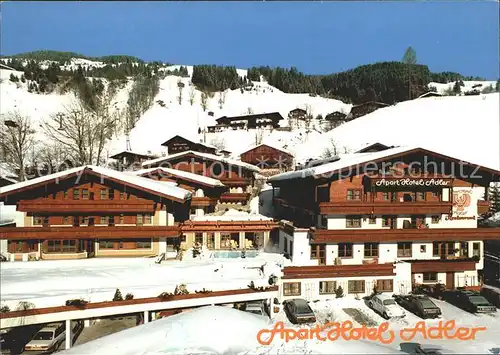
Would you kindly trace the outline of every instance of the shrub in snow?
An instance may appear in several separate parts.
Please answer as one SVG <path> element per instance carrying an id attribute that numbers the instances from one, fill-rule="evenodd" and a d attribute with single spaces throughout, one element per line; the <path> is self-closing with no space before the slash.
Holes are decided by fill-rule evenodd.
<path id="1" fill-rule="evenodd" d="M 340 285 L 336 288 L 335 292 L 336 298 L 342 298 L 344 296 L 344 292 L 342 287 Z"/>
<path id="2" fill-rule="evenodd" d="M 205 294 L 213 292 L 214 291 L 203 288 L 202 290 L 196 291 L 195 292 L 195 293 L 200 294 Z"/>
<path id="3" fill-rule="evenodd" d="M 376 284 L 374 284 L 372 291 L 371 297 L 372 296 L 373 296 L 377 294 L 378 294 L 378 289 Z"/>
<path id="4" fill-rule="evenodd" d="M 24 301 L 20 301 L 17 306 L 16 309 L 16 310 L 21 311 L 27 310 L 35 308 L 35 304 L 30 302 Z"/>
<path id="5" fill-rule="evenodd" d="M 113 299 L 113 301 L 123 301 L 123 297 L 120 290 L 118 289 L 116 289 Z"/>
<path id="6" fill-rule="evenodd" d="M 81 299 L 71 299 L 66 301 L 65 305 L 67 306 L 84 307 L 85 307 L 86 304 L 88 304 L 88 301 L 85 300 L 80 298 Z"/>
<path id="7" fill-rule="evenodd" d="M 135 296 L 131 293 L 127 293 L 125 297 L 125 300 L 132 300 L 134 297 Z"/>
<path id="8" fill-rule="evenodd" d="M 174 296 L 174 294 L 172 293 L 167 292 L 163 292 L 157 296 L 159 298 L 163 300 L 169 299 L 170 298 Z"/>
<path id="9" fill-rule="evenodd" d="M 185 284 L 179 284 L 181 285 L 177 285 L 174 291 L 174 295 L 185 295 L 189 294 L 189 292 Z"/>
<path id="10" fill-rule="evenodd" d="M 6 313 L 10 312 L 10 308 L 6 305 L 5 305 L 1 307 L 0 308 L 0 313 Z"/>

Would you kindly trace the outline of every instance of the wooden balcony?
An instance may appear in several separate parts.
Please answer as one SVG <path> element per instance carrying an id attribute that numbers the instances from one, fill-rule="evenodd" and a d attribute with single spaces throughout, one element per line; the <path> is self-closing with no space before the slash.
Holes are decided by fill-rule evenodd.
<path id="1" fill-rule="evenodd" d="M 476 263 L 473 259 L 465 258 L 464 259 L 434 260 L 413 260 L 407 261 L 411 263 L 412 273 L 433 272 L 447 272 L 468 271 L 472 271 L 476 270 Z"/>
<path id="2" fill-rule="evenodd" d="M 207 197 L 192 197 L 191 202 L 191 206 L 194 207 L 201 207 L 214 206 L 218 203 L 218 199 L 217 198 Z"/>
<path id="3" fill-rule="evenodd" d="M 156 208 L 156 204 L 150 201 L 132 200 L 43 200 L 35 201 L 25 200 L 19 202 L 17 209 L 22 212 L 43 213 L 66 213 L 70 214 L 75 212 L 82 213 L 124 213 L 128 212 L 147 213 L 154 213 Z"/>
<path id="4" fill-rule="evenodd" d="M 34 240 L 41 239 L 45 240 L 76 239 L 125 239 L 163 237 L 176 237 L 180 235 L 180 229 L 178 225 L 176 226 L 87 226 L 75 227 L 71 226 L 65 227 L 26 227 L 0 228 L 0 239 L 17 240 Z"/>
<path id="5" fill-rule="evenodd" d="M 284 273 L 283 279 L 298 279 L 319 278 L 342 277 L 367 276 L 391 276 L 395 275 L 394 270 L 394 266 L 391 262 L 387 264 L 374 264 L 352 265 L 339 265 L 315 266 L 285 267 L 283 271 Z"/>
<path id="6" fill-rule="evenodd" d="M 248 193 L 223 193 L 220 198 L 221 203 L 222 202 L 246 202 L 250 198 L 250 194 Z"/>
<path id="7" fill-rule="evenodd" d="M 257 221 L 188 221 L 180 226 L 182 232 L 238 232 L 242 231 L 251 232 L 259 232 L 270 231 L 275 228 L 279 227 L 279 223 L 272 220 L 261 220 Z"/>
<path id="8" fill-rule="evenodd" d="M 340 243 L 388 242 L 398 242 L 407 241 L 422 242 L 445 241 L 465 241 L 500 240 L 500 228 L 427 228 L 425 229 L 353 229 L 333 230 L 319 229 L 311 231 L 312 242 L 321 244 Z"/>
<path id="9" fill-rule="evenodd" d="M 220 178 L 219 180 L 226 186 L 245 186 L 252 185 L 252 179 L 250 178 Z"/>
<path id="10" fill-rule="evenodd" d="M 480 215 L 489 212 L 490 206 L 490 201 L 480 200 L 479 199 L 477 204 L 478 208 L 478 214 Z"/>
<path id="11" fill-rule="evenodd" d="M 373 202 L 354 201 L 350 202 L 323 202 L 319 204 L 320 214 L 364 214 L 368 215 L 373 214 L 386 214 L 390 215 L 405 214 L 449 214 L 452 210 L 452 203 L 439 201 L 435 202 Z"/>

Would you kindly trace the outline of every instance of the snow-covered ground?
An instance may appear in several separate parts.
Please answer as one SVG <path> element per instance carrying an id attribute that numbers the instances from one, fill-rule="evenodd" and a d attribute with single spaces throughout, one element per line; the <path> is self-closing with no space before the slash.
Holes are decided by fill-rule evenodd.
<path id="1" fill-rule="evenodd" d="M 269 276 L 273 274 L 279 275 L 282 266 L 285 262 L 282 254 L 260 253 L 257 257 L 241 259 L 212 259 L 209 252 L 204 252 L 204 258 L 194 259 L 187 254 L 183 261 L 170 261 L 160 264 L 155 264 L 155 258 L 99 258 L 75 260 L 28 262 L 2 263 L 0 276 L 1 292 L 1 301 L 12 309 L 16 307 L 19 301 L 28 301 L 34 303 L 37 308 L 64 305 L 67 299 L 83 298 L 91 302 L 107 301 L 112 300 L 115 291 L 118 287 L 123 295 L 130 292 L 137 298 L 154 297 L 164 292 L 174 292 L 176 285 L 185 284 L 188 290 L 193 293 L 204 288 L 214 291 L 233 289 L 246 289 L 252 280 L 256 286 L 268 285 Z M 263 274 L 259 269 L 265 264 Z"/>
<path id="2" fill-rule="evenodd" d="M 411 329 L 422 319 L 408 312 L 405 318 L 387 321 L 367 307 L 363 301 L 350 296 L 324 301 L 311 304 L 320 325 L 337 322 L 351 321 L 356 328 L 363 325 L 347 313 L 351 309 L 363 315 L 365 325 L 369 328 L 388 322 L 388 330 L 383 334 L 386 340 L 391 330 L 394 334 L 394 340 L 388 344 L 370 340 L 349 340 L 321 341 L 315 338 L 305 340 L 293 339 L 286 341 L 276 334 L 268 346 L 258 342 L 259 331 L 263 329 L 273 329 L 278 321 L 283 321 L 285 329 L 295 329 L 314 328 L 315 326 L 294 326 L 288 321 L 282 311 L 275 318 L 271 324 L 267 318 L 224 307 L 204 307 L 185 313 L 158 320 L 108 336 L 72 349 L 60 354 L 87 354 L 118 353 L 127 355 L 166 354 L 237 354 L 241 355 L 288 354 L 359 354 L 363 353 L 384 354 L 401 353 L 400 344 L 405 341 L 419 342 L 424 348 L 441 348 L 443 353 L 495 353 L 495 349 L 500 348 L 500 319 L 498 315 L 472 315 L 445 302 L 434 300 L 444 313 L 441 319 L 424 321 L 427 328 L 438 325 L 440 321 L 456 320 L 456 327 L 485 327 L 486 330 L 477 332 L 476 340 L 426 339 L 419 334 L 411 340 L 400 338 L 400 330 Z M 260 340 L 269 340 L 269 333 L 261 333 Z M 319 334 L 324 337 L 331 328 L 327 328 Z"/>
<path id="3" fill-rule="evenodd" d="M 461 92 L 465 92 L 470 91 L 475 89 L 481 92 L 485 88 L 491 86 L 495 89 L 496 83 L 495 81 L 463 81 L 464 85 L 461 89 Z M 453 88 L 455 84 L 455 82 L 446 83 L 442 83 L 430 82 L 429 85 L 435 87 L 439 93 L 446 93 L 444 92 Z"/>
<path id="4" fill-rule="evenodd" d="M 237 155 L 251 146 L 261 142 L 283 147 L 295 154 L 297 161 L 301 162 L 311 157 L 318 158 L 335 143 L 339 152 L 352 151 L 375 141 L 390 145 L 416 145 L 494 168 L 500 168 L 499 143 L 499 94 L 417 99 L 382 109 L 343 125 L 325 134 L 317 126 L 310 130 L 298 129 L 291 131 L 279 131 L 233 130 L 215 133 L 198 134 L 198 129 L 214 124 L 217 117 L 269 112 L 278 112 L 285 118 L 280 122 L 281 126 L 288 126 L 287 115 L 293 108 L 309 109 L 314 118 L 319 114 L 324 116 L 335 111 L 349 112 L 352 105 L 340 101 L 307 94 L 286 94 L 264 82 L 254 82 L 253 90 L 228 90 L 222 93 L 216 93 L 208 99 L 208 108 L 204 112 L 201 106 L 201 92 L 194 88 L 189 77 L 168 76 L 160 82 L 160 91 L 154 100 L 153 106 L 143 114 L 130 134 L 131 147 L 134 151 L 161 154 L 164 150 L 161 144 L 176 134 L 194 137 L 207 143 L 222 142 L 226 149 Z M 1 113 L 17 110 L 31 117 L 38 135 L 43 139 L 43 132 L 39 124 L 71 104 L 74 99 L 71 94 L 59 95 L 54 93 L 49 95 L 29 93 L 25 84 L 10 82 L 9 77 L 12 71 L 0 70 L 1 83 L 0 87 Z M 132 80 L 124 88 L 119 90 L 112 104 L 119 110 L 125 109 Z M 124 135 L 119 135 L 108 144 L 109 156 L 126 148 L 126 140 Z M 478 84 L 495 86 L 495 82 L 464 81 L 464 91 Z M 182 103 L 178 102 L 178 80 L 184 83 Z M 81 64 L 92 67 L 90 60 L 75 59 L 71 65 Z M 453 84 L 430 83 L 442 91 Z M 245 75 L 246 71 L 238 68 L 239 75 Z M 189 101 L 190 95 L 194 95 L 193 106 Z M 188 73 L 192 75 L 192 66 L 187 66 Z M 172 70 L 179 66 L 164 68 Z M 22 72 L 13 72 L 20 77 Z M 94 66 L 103 66 L 96 62 Z M 164 106 L 157 103 L 161 100 Z"/>

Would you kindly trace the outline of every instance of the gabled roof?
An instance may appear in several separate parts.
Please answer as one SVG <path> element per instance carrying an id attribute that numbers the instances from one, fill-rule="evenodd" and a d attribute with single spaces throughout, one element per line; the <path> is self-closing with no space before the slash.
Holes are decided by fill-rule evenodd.
<path id="1" fill-rule="evenodd" d="M 424 149 L 419 147 L 402 146 L 381 151 L 368 153 L 341 154 L 339 160 L 329 163 L 313 167 L 295 171 L 283 173 L 272 177 L 267 180 L 271 183 L 286 180 L 310 178 L 317 179 L 346 170 L 356 168 L 363 164 L 374 163 L 378 163 L 404 155 L 420 152 L 426 155 L 457 162 L 461 162 L 465 165 L 476 167 L 477 165 Z M 485 167 L 477 166 L 481 169 L 495 175 L 500 177 L 500 171 Z"/>
<path id="2" fill-rule="evenodd" d="M 418 97 L 419 98 L 423 98 L 435 96 L 433 97 L 441 97 L 444 95 L 442 94 L 437 92 L 431 91 L 428 92 L 423 94 Z"/>
<path id="3" fill-rule="evenodd" d="M 241 152 L 240 155 L 241 155 L 247 152 L 255 149 L 262 146 L 267 146 L 274 149 L 282 152 L 289 155 L 293 156 L 295 155 L 291 152 L 281 147 L 276 146 L 272 144 L 266 143 L 260 143 L 262 144 L 255 145 Z"/>
<path id="4" fill-rule="evenodd" d="M 256 119 L 265 117 L 276 121 L 282 120 L 284 119 L 282 115 L 278 112 L 271 112 L 269 113 L 253 114 L 237 116 L 223 116 L 215 120 L 219 123 L 226 120 L 230 121 L 241 120 L 245 120 Z"/>
<path id="5" fill-rule="evenodd" d="M 225 186 L 220 180 L 209 177 L 204 176 L 197 174 L 176 169 L 168 168 L 158 167 L 154 168 L 143 169 L 133 172 L 138 176 L 146 176 L 152 173 L 157 173 L 164 176 L 174 176 L 203 185 L 211 187 L 223 187 Z"/>
<path id="6" fill-rule="evenodd" d="M 166 146 L 170 143 L 169 142 L 176 138 L 180 138 L 185 140 L 193 144 L 194 145 L 199 145 L 212 149 L 217 150 L 217 147 L 214 146 L 206 143 L 200 142 L 194 141 L 196 140 L 186 138 L 185 136 L 179 135 L 175 135 L 160 145 L 165 146 Z"/>
<path id="7" fill-rule="evenodd" d="M 46 176 L 42 176 L 34 179 L 6 186 L 0 188 L 0 198 L 10 195 L 22 190 L 33 188 L 72 177 L 81 175 L 88 173 L 101 177 L 116 181 L 130 187 L 149 193 L 180 202 L 183 202 L 191 197 L 191 193 L 188 191 L 179 187 L 135 175 L 98 166 L 86 165 L 51 174 Z"/>
<path id="8" fill-rule="evenodd" d="M 360 104 L 354 105 L 352 108 L 362 107 L 363 106 L 371 104 L 374 104 L 378 106 L 385 107 L 390 105 L 382 102 L 374 101 L 368 101 Z"/>
<path id="9" fill-rule="evenodd" d="M 109 157 L 109 158 L 114 159 L 118 159 L 122 156 L 130 155 L 133 156 L 137 156 L 141 158 L 147 158 L 151 159 L 156 157 L 155 155 L 151 154 L 147 154 L 124 150 Z"/>
<path id="10" fill-rule="evenodd" d="M 358 150 L 354 153 L 363 153 L 368 152 L 368 150 L 376 148 L 379 151 L 385 150 L 391 148 L 395 148 L 392 146 L 388 146 L 379 142 L 375 142 L 370 144 L 369 144 Z"/>
<path id="11" fill-rule="evenodd" d="M 152 165 L 159 164 L 166 162 L 185 156 L 193 156 L 198 157 L 205 160 L 214 161 L 218 161 L 230 165 L 239 166 L 248 170 L 256 172 L 260 172 L 260 169 L 256 166 L 239 161 L 225 158 L 221 156 L 216 155 L 207 153 L 202 153 L 194 151 L 186 151 L 151 160 L 143 162 L 142 165 L 144 167 L 148 167 Z"/>

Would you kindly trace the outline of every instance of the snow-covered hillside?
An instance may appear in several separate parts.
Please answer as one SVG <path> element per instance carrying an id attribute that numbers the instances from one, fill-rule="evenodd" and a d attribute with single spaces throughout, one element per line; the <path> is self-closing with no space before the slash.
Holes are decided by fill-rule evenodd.
<path id="1" fill-rule="evenodd" d="M 168 76 L 160 82 L 160 90 L 151 108 L 143 114 L 130 134 L 131 147 L 133 151 L 159 153 L 163 151 L 161 144 L 177 133 L 193 139 L 203 140 L 207 143 L 222 142 L 226 149 L 236 155 L 253 145 L 263 142 L 283 147 L 295 154 L 299 162 L 311 157 L 321 157 L 326 149 L 335 143 L 339 152 L 352 151 L 368 143 L 379 142 L 390 145 L 417 145 L 499 169 L 498 135 L 499 123 L 499 94 L 418 99 L 382 109 L 343 125 L 325 134 L 317 126 L 309 130 L 302 129 L 291 131 L 229 131 L 214 133 L 198 134 L 199 129 L 215 124 L 215 119 L 222 116 L 233 116 L 251 113 L 278 112 L 285 118 L 279 123 L 286 127 L 288 111 L 298 108 L 309 110 L 314 117 L 320 114 L 324 116 L 335 111 L 350 112 L 351 105 L 339 101 L 306 94 L 286 94 L 264 82 L 255 82 L 252 90 L 228 90 L 223 93 L 216 93 L 208 99 L 208 106 L 205 112 L 201 106 L 201 92 L 194 88 L 189 77 Z M 44 139 L 40 123 L 69 106 L 74 99 L 72 95 L 44 94 L 28 93 L 26 84 L 10 82 L 9 77 L 12 73 L 20 77 L 21 73 L 7 70 L 0 70 L 1 83 L 0 88 L 1 114 L 15 109 L 33 118 L 40 141 Z M 125 109 L 131 84 L 130 80 L 128 85 L 119 91 L 114 99 L 113 105 L 118 109 Z M 123 134 L 109 142 L 107 154 L 111 155 L 126 148 L 126 140 Z M 75 58 L 69 65 L 102 66 L 102 63 Z M 178 80 L 183 81 L 182 103 L 178 102 L 179 91 Z M 464 91 L 480 82 L 464 82 Z M 452 84 L 432 84 L 442 91 Z M 174 70 L 180 66 L 170 66 L 163 70 Z M 237 70 L 240 76 L 246 75 L 246 70 Z M 495 82 L 483 82 L 483 86 L 489 86 Z M 188 74 L 192 75 L 192 67 L 187 66 Z M 192 95 L 194 99 L 192 106 L 189 99 Z"/>

